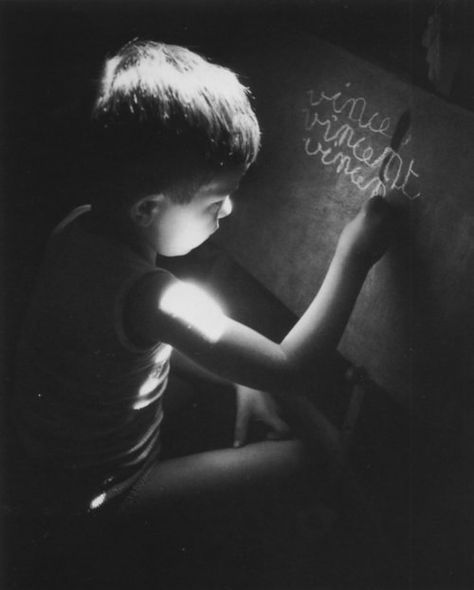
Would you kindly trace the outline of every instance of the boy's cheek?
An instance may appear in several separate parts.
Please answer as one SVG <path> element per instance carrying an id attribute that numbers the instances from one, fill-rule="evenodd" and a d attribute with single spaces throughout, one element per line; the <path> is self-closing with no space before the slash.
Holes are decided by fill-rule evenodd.
<path id="1" fill-rule="evenodd" d="M 194 231 L 184 229 L 182 231 L 169 238 L 171 239 L 164 241 L 160 241 L 158 248 L 159 254 L 166 256 L 181 256 L 186 254 L 204 242 L 210 235 L 214 231 L 207 231 L 203 230 L 199 231 L 194 230 Z"/>

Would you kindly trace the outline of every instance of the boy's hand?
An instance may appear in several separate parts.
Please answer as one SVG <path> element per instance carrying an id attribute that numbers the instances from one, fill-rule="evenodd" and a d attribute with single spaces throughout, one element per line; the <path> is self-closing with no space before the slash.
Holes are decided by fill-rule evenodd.
<path id="1" fill-rule="evenodd" d="M 346 225 L 339 239 L 337 250 L 344 256 L 355 258 L 358 262 L 372 266 L 384 253 L 388 247 L 393 236 L 395 217 L 395 210 L 382 196 L 375 196 L 366 201 L 354 219 Z"/>
<path id="2" fill-rule="evenodd" d="M 267 440 L 277 440 L 288 437 L 290 430 L 289 426 L 281 419 L 276 402 L 270 394 L 243 386 L 237 384 L 237 410 L 234 437 L 234 447 L 239 447 L 245 444 L 248 434 L 249 426 L 252 421 L 259 421 L 266 425 L 269 429 Z"/>

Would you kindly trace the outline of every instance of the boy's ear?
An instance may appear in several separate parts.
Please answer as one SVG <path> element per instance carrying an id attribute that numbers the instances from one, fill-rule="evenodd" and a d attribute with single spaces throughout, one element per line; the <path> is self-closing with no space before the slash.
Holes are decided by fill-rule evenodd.
<path id="1" fill-rule="evenodd" d="M 130 209 L 130 216 L 133 222 L 142 227 L 147 227 L 151 224 L 155 217 L 159 212 L 166 198 L 162 193 L 157 195 L 149 195 L 140 199 L 140 200 L 134 203 Z"/>

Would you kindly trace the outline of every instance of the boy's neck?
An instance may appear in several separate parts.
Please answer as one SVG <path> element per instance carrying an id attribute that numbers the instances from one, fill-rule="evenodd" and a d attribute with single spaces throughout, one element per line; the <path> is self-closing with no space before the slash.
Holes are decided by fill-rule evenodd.
<path id="1" fill-rule="evenodd" d="M 127 243 L 128 246 L 142 258 L 151 264 L 155 265 L 156 261 L 157 253 L 150 242 L 147 240 L 147 236 L 138 231 L 132 226 L 123 230 L 122 235 L 123 241 Z"/>

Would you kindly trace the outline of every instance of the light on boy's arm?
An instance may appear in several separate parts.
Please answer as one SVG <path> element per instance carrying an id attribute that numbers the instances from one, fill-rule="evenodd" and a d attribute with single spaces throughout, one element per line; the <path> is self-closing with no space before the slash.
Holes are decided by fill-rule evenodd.
<path id="1" fill-rule="evenodd" d="M 183 282 L 177 282 L 170 286 L 164 293 L 159 301 L 159 307 L 161 311 L 186 323 L 189 327 L 194 329 L 201 335 L 208 340 L 213 343 L 219 339 L 223 332 L 225 327 L 226 317 L 217 303 L 206 293 L 200 288 L 194 285 Z"/>

